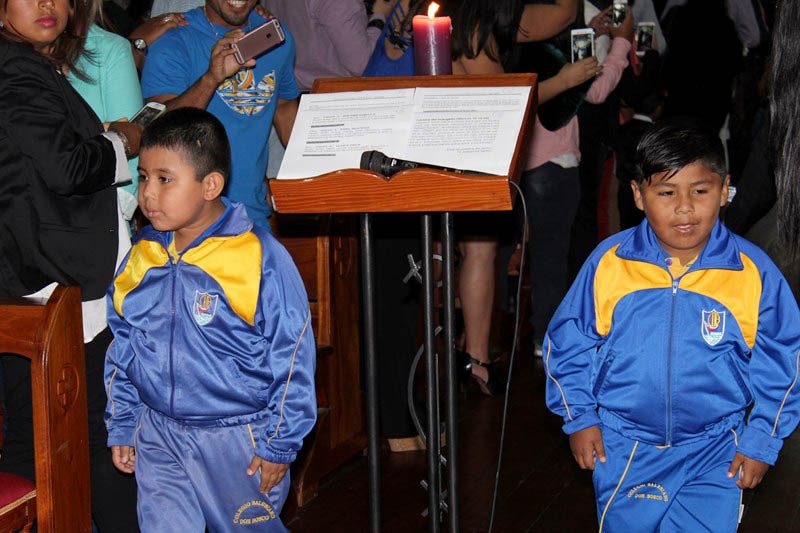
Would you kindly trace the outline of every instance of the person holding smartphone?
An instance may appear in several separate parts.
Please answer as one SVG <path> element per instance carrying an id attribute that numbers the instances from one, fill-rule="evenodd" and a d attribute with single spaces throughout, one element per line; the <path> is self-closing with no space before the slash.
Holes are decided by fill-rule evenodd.
<path id="1" fill-rule="evenodd" d="M 102 417 L 106 399 L 103 377 L 104 353 L 111 340 L 106 321 L 104 295 L 117 266 L 130 245 L 117 204 L 115 184 L 131 179 L 126 159 L 138 153 L 141 128 L 126 122 L 113 122 L 105 126 L 71 86 L 65 75 L 87 76 L 77 67 L 84 50 L 88 24 L 84 3 L 65 0 L 5 0 L 0 3 L 0 184 L 0 296 L 29 296 L 48 297 L 58 283 L 80 287 L 83 301 L 83 332 L 85 347 L 92 509 L 94 521 L 102 531 L 137 531 L 135 507 L 126 505 L 125 494 L 133 496 L 124 486 L 131 482 L 107 467 L 110 455 L 105 443 L 107 436 Z M 7 427 L 0 464 L 0 470 L 33 480 L 35 476 L 29 361 L 7 353 L 1 357 Z"/>
<path id="2" fill-rule="evenodd" d="M 495 263 L 500 235 L 514 224 L 498 213 L 465 213 L 457 218 L 458 241 L 462 259 L 459 276 L 460 295 L 464 319 L 465 341 L 461 364 L 484 395 L 494 396 L 503 394 L 505 389 L 503 378 L 490 358 L 489 348 L 491 321 L 496 279 Z M 548 25 L 540 25 L 535 32 L 525 23 L 530 23 L 528 8 L 561 8 L 569 11 L 569 6 L 556 4 L 524 7 L 518 0 L 471 0 L 455 4 L 449 12 L 453 20 L 453 74 L 501 74 L 514 68 L 517 58 L 516 43 L 551 37 L 562 30 L 564 18 L 554 15 Z M 596 58 L 587 58 L 574 64 L 567 65 L 555 76 L 540 83 L 538 87 L 538 100 L 540 104 L 549 100 L 564 91 L 596 76 L 600 71 Z M 548 29 L 552 32 L 548 35 L 541 33 Z M 541 16 L 552 13 L 548 9 Z"/>
<path id="3" fill-rule="evenodd" d="M 165 104 L 168 110 L 180 107 L 194 107 L 209 111 L 223 123 L 230 141 L 232 154 L 232 173 L 226 187 L 226 196 L 245 205 L 252 220 L 267 227 L 271 209 L 266 200 L 267 188 L 265 177 L 269 158 L 268 139 L 273 122 L 283 145 L 288 142 L 296 113 L 299 94 L 294 74 L 295 42 L 290 32 L 284 27 L 285 43 L 242 64 L 235 60 L 235 50 L 229 46 L 248 33 L 268 21 L 254 10 L 257 0 L 248 0 L 241 4 L 233 4 L 224 0 L 208 0 L 204 6 L 190 11 L 184 15 L 187 25 L 169 31 L 150 47 L 142 76 L 142 93 L 147 100 Z"/>
<path id="4" fill-rule="evenodd" d="M 130 120 L 142 106 L 143 102 L 138 75 L 130 45 L 125 38 L 106 30 L 106 21 L 104 16 L 102 0 L 90 0 L 88 4 L 89 10 L 87 18 L 90 23 L 85 44 L 86 52 L 79 57 L 75 70 L 68 73 L 67 79 L 73 87 L 89 105 L 103 123 L 108 123 L 124 118 Z M 137 207 L 137 179 L 117 189 L 117 197 L 125 221 L 130 221 Z M 132 176 L 137 176 L 138 157 L 134 157 L 127 162 Z M 84 73 L 81 77 L 78 72 Z"/>
<path id="5" fill-rule="evenodd" d="M 581 128 L 577 116 L 573 116 L 565 125 L 551 131 L 536 117 L 532 139 L 527 148 L 527 163 L 520 184 L 527 203 L 530 228 L 530 249 L 532 292 L 532 321 L 534 332 L 535 356 L 542 357 L 543 338 L 548 324 L 565 294 L 568 286 L 567 272 L 570 236 L 583 193 L 579 166 L 582 155 L 579 142 Z M 627 56 L 632 47 L 633 33 L 633 19 L 629 9 L 626 18 L 620 27 L 614 27 L 608 22 L 605 27 L 612 38 L 611 49 L 597 69 L 595 78 L 586 91 L 585 101 L 594 104 L 602 103 L 617 86 L 628 63 Z M 540 95 L 543 88 L 550 80 L 540 81 Z M 598 58 L 592 58 L 596 66 Z"/>

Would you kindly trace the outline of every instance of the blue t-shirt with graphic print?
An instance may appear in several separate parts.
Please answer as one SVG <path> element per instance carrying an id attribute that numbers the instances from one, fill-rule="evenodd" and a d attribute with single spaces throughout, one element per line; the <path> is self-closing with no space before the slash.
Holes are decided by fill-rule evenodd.
<path id="1" fill-rule="evenodd" d="M 243 70 L 225 81 L 218 87 L 207 108 L 225 127 L 231 146 L 231 173 L 224 193 L 232 200 L 243 203 L 254 222 L 269 229 L 268 218 L 272 210 L 266 201 L 267 188 L 265 178 L 268 161 L 268 139 L 278 99 L 288 100 L 297 99 L 299 92 L 294 75 L 295 43 L 285 26 L 286 41 L 278 47 L 258 57 L 253 68 Z M 191 87 L 208 69 L 213 46 L 229 29 L 209 22 L 201 7 L 185 13 L 188 25 L 169 31 L 149 48 L 142 76 L 142 93 L 144 98 L 165 94 L 179 95 Z M 255 28 L 266 21 L 256 13 L 251 12 L 245 32 Z"/>

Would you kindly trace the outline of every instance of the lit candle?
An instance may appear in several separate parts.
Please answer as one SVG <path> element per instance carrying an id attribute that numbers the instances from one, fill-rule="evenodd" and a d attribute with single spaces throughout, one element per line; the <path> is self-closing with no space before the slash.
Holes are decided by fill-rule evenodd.
<path id="1" fill-rule="evenodd" d="M 432 2 L 429 7 L 427 16 L 421 15 L 415 16 L 412 21 L 413 27 L 415 67 L 416 75 L 444 75 L 452 73 L 452 66 L 450 36 L 451 32 L 451 19 L 447 17 L 436 17 L 435 15 L 439 8 L 438 3 Z"/>

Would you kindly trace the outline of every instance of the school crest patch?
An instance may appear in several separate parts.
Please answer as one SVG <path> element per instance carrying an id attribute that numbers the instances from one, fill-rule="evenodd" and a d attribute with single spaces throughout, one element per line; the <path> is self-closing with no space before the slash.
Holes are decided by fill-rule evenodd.
<path id="1" fill-rule="evenodd" d="M 219 296 L 196 290 L 193 307 L 193 315 L 198 325 L 203 326 L 207 325 L 215 316 Z"/>
<path id="2" fill-rule="evenodd" d="M 702 310 L 702 321 L 701 330 L 703 338 L 709 346 L 714 346 L 722 340 L 725 332 L 726 316 L 726 312 L 714 310 L 708 311 Z"/>

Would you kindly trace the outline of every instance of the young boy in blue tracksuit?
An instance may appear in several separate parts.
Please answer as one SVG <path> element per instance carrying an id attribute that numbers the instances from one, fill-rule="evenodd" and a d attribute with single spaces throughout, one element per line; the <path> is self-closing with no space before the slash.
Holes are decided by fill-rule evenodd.
<path id="1" fill-rule="evenodd" d="M 139 205 L 152 224 L 140 232 L 108 291 L 108 317 L 116 341 L 108 348 L 105 374 L 108 397 L 106 420 L 114 464 L 123 472 L 135 472 L 138 488 L 138 517 L 143 532 L 184 531 L 238 531 L 242 525 L 257 531 L 286 531 L 278 516 L 289 491 L 288 469 L 317 418 L 314 382 L 315 350 L 306 291 L 290 255 L 269 233 L 251 222 L 244 207 L 220 196 L 230 171 L 230 150 L 222 123 L 208 113 L 191 107 L 169 112 L 146 128 L 142 139 L 139 166 Z"/>
<path id="2" fill-rule="evenodd" d="M 641 175 L 632 184 L 636 204 L 647 216 L 639 226 L 610 237 L 593 252 L 551 322 L 544 344 L 548 408 L 563 417 L 572 452 L 581 468 L 592 469 L 600 531 L 618 531 L 735 531 L 740 517 L 741 489 L 755 487 L 776 460 L 783 441 L 794 429 L 800 415 L 800 312 L 785 279 L 761 249 L 728 231 L 717 218 L 729 195 L 723 148 L 717 136 L 688 123 L 669 122 L 648 131 L 637 147 Z"/>

